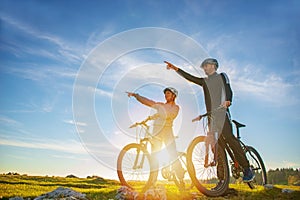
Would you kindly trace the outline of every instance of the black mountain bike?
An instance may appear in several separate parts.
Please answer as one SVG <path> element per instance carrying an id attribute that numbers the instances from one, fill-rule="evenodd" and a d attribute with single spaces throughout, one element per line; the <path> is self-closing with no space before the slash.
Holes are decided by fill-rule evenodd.
<path id="1" fill-rule="evenodd" d="M 151 153 L 151 140 L 156 137 L 149 132 L 149 127 L 146 123 L 154 117 L 151 116 L 141 122 L 138 122 L 129 127 L 132 128 L 136 128 L 136 143 L 131 143 L 125 146 L 121 151 L 118 157 L 117 164 L 117 171 L 119 179 L 122 185 L 130 188 L 138 192 L 142 193 L 154 185 L 157 179 L 159 170 L 157 161 L 155 157 Z M 163 178 L 169 181 L 173 181 L 181 191 L 188 190 L 191 186 L 191 182 L 189 178 L 188 178 L 186 158 L 186 153 L 182 152 L 178 152 L 178 159 L 184 171 L 184 179 L 178 179 L 175 170 L 171 164 L 166 166 L 161 169 L 161 173 Z"/>
<path id="2" fill-rule="evenodd" d="M 243 169 L 236 160 L 232 151 L 228 144 L 225 141 L 222 135 L 221 135 L 215 147 L 208 144 L 209 136 L 199 136 L 193 139 L 193 140 L 189 145 L 187 152 L 187 162 L 189 175 L 193 183 L 198 190 L 205 195 L 214 197 L 223 195 L 227 191 L 231 176 L 237 179 L 243 176 Z M 260 185 L 265 185 L 267 182 L 267 176 L 265 166 L 263 161 L 257 150 L 250 146 L 244 144 L 241 140 L 239 129 L 246 126 L 234 120 L 232 120 L 236 127 L 236 138 L 239 140 L 249 162 L 251 168 L 255 175 L 255 177 L 253 181 L 247 183 L 250 188 L 253 189 Z M 200 119 L 204 118 L 211 117 L 211 113 L 200 115 Z M 207 125 L 207 120 L 203 120 L 206 127 Z M 229 163 L 227 154 L 231 159 Z M 229 171 L 229 165 L 231 168 L 231 174 Z"/>

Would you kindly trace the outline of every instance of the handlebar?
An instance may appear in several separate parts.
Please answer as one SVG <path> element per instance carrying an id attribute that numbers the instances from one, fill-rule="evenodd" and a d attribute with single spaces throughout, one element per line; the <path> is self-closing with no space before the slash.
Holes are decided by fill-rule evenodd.
<path id="1" fill-rule="evenodd" d="M 149 116 L 144 120 L 140 122 L 137 122 L 131 125 L 129 128 L 133 128 L 138 126 L 142 126 L 146 127 L 147 130 L 150 127 L 147 124 L 148 121 L 153 120 L 154 120 L 159 117 L 159 114 L 155 114 L 151 116 Z M 146 137 L 140 140 L 142 141 L 140 142 L 149 141 L 149 138 L 155 138 L 160 141 L 162 141 L 162 139 L 161 138 L 151 134 L 148 131 L 147 133 L 148 137 Z M 175 140 L 176 139 L 180 138 L 178 136 L 174 136 Z"/>
<path id="2" fill-rule="evenodd" d="M 147 127 L 149 127 L 147 124 L 148 121 L 156 119 L 158 116 L 159 115 L 155 114 L 151 116 L 149 116 L 144 120 L 140 122 L 137 122 L 129 127 L 129 128 L 133 128 L 138 126 L 141 125 Z"/>
<path id="3" fill-rule="evenodd" d="M 223 110 L 227 109 L 223 106 L 221 105 L 215 109 L 204 114 L 200 115 L 192 120 L 192 122 L 199 121 L 204 117 L 208 116 L 217 111 L 225 109 Z"/>
<path id="4" fill-rule="evenodd" d="M 133 128 L 139 126 L 140 125 L 149 126 L 146 124 L 146 120 L 145 120 L 141 122 L 137 122 L 129 127 L 129 128 Z"/>

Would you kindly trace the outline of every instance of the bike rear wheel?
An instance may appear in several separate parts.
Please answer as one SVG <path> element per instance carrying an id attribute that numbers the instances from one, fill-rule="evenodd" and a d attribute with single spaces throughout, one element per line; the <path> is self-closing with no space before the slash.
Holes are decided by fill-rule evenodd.
<path id="1" fill-rule="evenodd" d="M 157 171 L 154 171 L 154 164 L 152 161 L 151 155 L 148 152 L 142 145 L 134 143 L 125 146 L 121 151 L 118 157 L 117 164 L 117 171 L 119 179 L 122 185 L 130 188 L 138 192 L 145 192 L 149 187 L 153 185 L 156 180 L 157 176 Z"/>
<path id="2" fill-rule="evenodd" d="M 262 186 L 266 184 L 267 184 L 267 175 L 264 163 L 262 159 L 257 150 L 250 146 L 246 146 L 246 150 L 245 153 L 248 160 L 251 168 L 255 175 L 255 177 L 253 181 L 248 183 L 249 187 L 252 189 L 256 188 L 258 186 Z"/>
<path id="3" fill-rule="evenodd" d="M 214 157 L 214 153 L 210 150 L 207 151 L 206 140 L 206 136 L 198 136 L 191 142 L 188 148 L 187 153 L 187 161 L 188 171 L 193 183 L 200 192 L 208 196 L 214 197 L 223 195 L 227 191 L 229 183 L 229 169 L 226 155 L 224 149 L 219 145 L 217 157 L 217 165 L 205 166 L 205 163 L 212 163 Z"/>

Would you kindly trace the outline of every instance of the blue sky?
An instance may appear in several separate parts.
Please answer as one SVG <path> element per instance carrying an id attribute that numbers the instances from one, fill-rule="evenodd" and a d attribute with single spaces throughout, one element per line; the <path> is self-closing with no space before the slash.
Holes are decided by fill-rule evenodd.
<path id="1" fill-rule="evenodd" d="M 300 77 L 300 26 L 299 21 L 300 3 L 296 1 L 159 1 L 10 1 L 1 0 L 0 5 L 0 116 L 0 173 L 13 172 L 42 175 L 64 175 L 73 174 L 83 177 L 94 174 L 107 178 L 116 178 L 115 159 L 121 147 L 130 142 L 134 142 L 134 132 L 127 128 L 133 121 L 141 120 L 148 115 L 151 111 L 125 96 L 124 90 L 136 91 L 158 101 L 163 101 L 163 96 L 160 92 L 165 85 L 172 84 L 179 88 L 178 102 L 182 107 L 174 128 L 179 137 L 178 148 L 184 150 L 198 131 L 198 125 L 190 123 L 191 119 L 201 112 L 205 112 L 201 88 L 188 83 L 173 72 L 166 71 L 162 60 L 169 60 L 183 69 L 198 76 L 203 76 L 203 72 L 196 66 L 207 55 L 217 58 L 220 64 L 220 70 L 228 73 L 234 93 L 234 101 L 231 109 L 232 117 L 248 125 L 242 132 L 242 137 L 245 143 L 252 145 L 261 153 L 268 169 L 286 167 L 300 168 L 299 134 L 300 126 Z M 165 41 L 171 40 L 168 46 L 173 52 L 157 48 L 132 51 L 111 60 L 105 61 L 117 51 L 128 48 L 138 40 L 159 41 L 158 35 L 136 35 L 135 30 L 140 30 L 144 33 L 148 31 L 147 27 L 158 29 Z M 182 55 L 194 59 L 198 52 L 192 51 L 191 46 L 181 46 L 184 41 L 174 39 L 178 36 L 184 36 L 192 43 L 198 44 L 202 53 L 198 60 L 183 59 Z M 99 74 L 95 74 L 89 67 L 106 62 L 111 63 Z M 92 126 L 82 113 L 85 107 L 93 108 L 89 116 L 96 122 Z M 133 36 L 129 34 L 130 39 L 117 44 L 113 43 L 130 31 L 133 30 Z M 111 44 L 110 48 L 104 48 L 105 44 Z M 183 54 L 175 56 L 174 52 Z"/>

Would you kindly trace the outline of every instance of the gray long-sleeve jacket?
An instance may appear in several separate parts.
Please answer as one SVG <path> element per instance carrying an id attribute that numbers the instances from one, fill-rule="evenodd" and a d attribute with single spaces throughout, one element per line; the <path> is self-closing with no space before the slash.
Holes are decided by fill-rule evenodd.
<path id="1" fill-rule="evenodd" d="M 224 73 L 215 73 L 209 76 L 204 78 L 196 77 L 186 72 L 179 68 L 177 72 L 179 74 L 185 78 L 186 79 L 194 83 L 199 85 L 203 88 L 204 92 L 205 101 L 207 113 L 215 109 L 221 105 L 224 101 L 228 101 L 232 102 L 232 98 L 233 94 L 230 85 L 229 80 L 226 74 Z"/>

